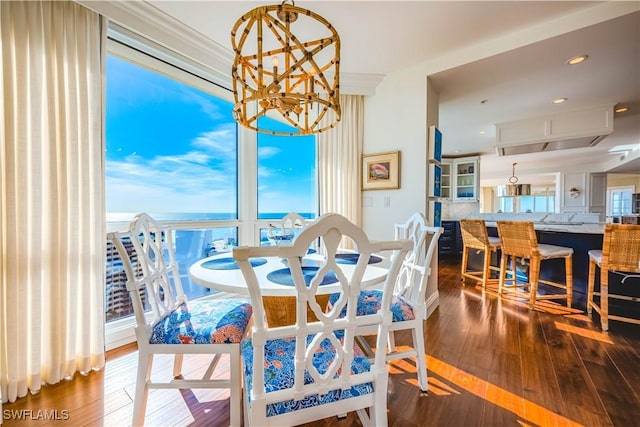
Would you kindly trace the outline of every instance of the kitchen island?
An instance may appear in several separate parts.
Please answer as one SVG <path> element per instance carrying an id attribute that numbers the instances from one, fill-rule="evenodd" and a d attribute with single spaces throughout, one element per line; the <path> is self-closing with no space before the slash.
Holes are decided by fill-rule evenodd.
<path id="1" fill-rule="evenodd" d="M 542 222 L 534 222 L 534 226 L 539 243 L 573 248 L 573 292 L 572 307 L 586 311 L 587 285 L 588 281 L 589 261 L 588 250 L 602 248 L 604 228 L 604 223 L 568 223 L 564 221 L 560 223 Z M 634 296 L 640 299 L 640 278 L 634 277 L 625 278 L 624 274 L 612 272 L 609 276 L 609 292 Z M 540 277 L 545 280 L 564 281 L 564 262 L 561 258 L 542 261 Z M 637 302 L 628 302 L 610 299 L 610 312 L 640 319 Z M 470 268 L 482 270 L 482 255 L 471 252 L 469 262 Z M 488 232 L 490 236 L 498 237 L 496 222 L 488 220 L 486 222 Z M 596 272 L 595 287 L 598 292 L 600 283 L 600 272 L 599 267 Z M 519 274 L 527 275 L 528 265 L 519 265 Z M 499 266 L 499 255 L 494 254 L 491 264 Z M 548 289 L 542 285 L 540 290 Z M 509 218 L 504 220 L 514 220 Z"/>

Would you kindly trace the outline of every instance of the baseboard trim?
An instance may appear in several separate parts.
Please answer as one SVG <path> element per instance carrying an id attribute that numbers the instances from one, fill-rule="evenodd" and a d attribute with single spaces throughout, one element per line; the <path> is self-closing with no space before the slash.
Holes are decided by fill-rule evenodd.
<path id="1" fill-rule="evenodd" d="M 434 312 L 439 305 L 439 292 L 436 290 L 433 294 L 432 293 L 426 301 L 427 319 Z"/>

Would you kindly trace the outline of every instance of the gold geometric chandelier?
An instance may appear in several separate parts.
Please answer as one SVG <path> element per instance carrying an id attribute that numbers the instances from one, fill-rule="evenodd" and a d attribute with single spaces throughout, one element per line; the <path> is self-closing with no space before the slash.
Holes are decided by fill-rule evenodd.
<path id="1" fill-rule="evenodd" d="M 339 35 L 328 21 L 311 11 L 295 6 L 292 0 L 290 5 L 285 0 L 282 4 L 258 7 L 243 15 L 235 24 L 231 32 L 232 45 L 235 55 L 232 71 L 235 104 L 233 110 L 235 120 L 242 125 L 257 131 L 277 135 L 308 135 L 324 131 L 335 126 L 341 115 L 339 99 L 339 76 L 340 42 Z M 286 123 L 296 128 L 296 132 L 285 132 L 261 123 L 258 128 L 258 119 L 263 115 Z M 297 34 L 291 31 L 293 26 Z"/>

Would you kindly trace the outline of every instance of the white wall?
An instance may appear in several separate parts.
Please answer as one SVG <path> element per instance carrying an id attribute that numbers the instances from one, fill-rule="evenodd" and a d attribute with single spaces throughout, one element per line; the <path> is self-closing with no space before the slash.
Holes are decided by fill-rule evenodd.
<path id="1" fill-rule="evenodd" d="M 426 120 L 426 76 L 421 70 L 409 69 L 386 77 L 376 89 L 376 95 L 365 99 L 365 109 L 364 154 L 400 150 L 401 154 L 400 190 L 372 190 L 363 192 L 363 227 L 371 239 L 379 240 L 393 238 L 393 223 L 404 222 L 414 211 L 424 212 L 426 201 L 426 169 L 425 165 L 427 129 Z M 384 197 L 390 197 L 390 207 L 384 208 Z"/>

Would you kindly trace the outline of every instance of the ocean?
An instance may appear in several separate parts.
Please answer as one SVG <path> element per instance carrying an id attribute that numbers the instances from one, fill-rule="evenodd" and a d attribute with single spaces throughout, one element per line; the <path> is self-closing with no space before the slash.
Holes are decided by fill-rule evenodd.
<path id="1" fill-rule="evenodd" d="M 187 221 L 191 220 L 195 221 L 218 220 L 233 220 L 237 219 L 236 213 L 231 213 L 191 212 L 187 213 L 183 212 L 148 212 L 154 219 L 161 221 Z M 108 222 L 128 222 L 132 220 L 138 212 L 107 212 L 106 217 Z M 267 212 L 259 214 L 258 220 L 276 220 L 284 217 L 289 212 Z M 299 213 L 304 219 L 314 219 L 317 215 L 314 213 Z"/>

